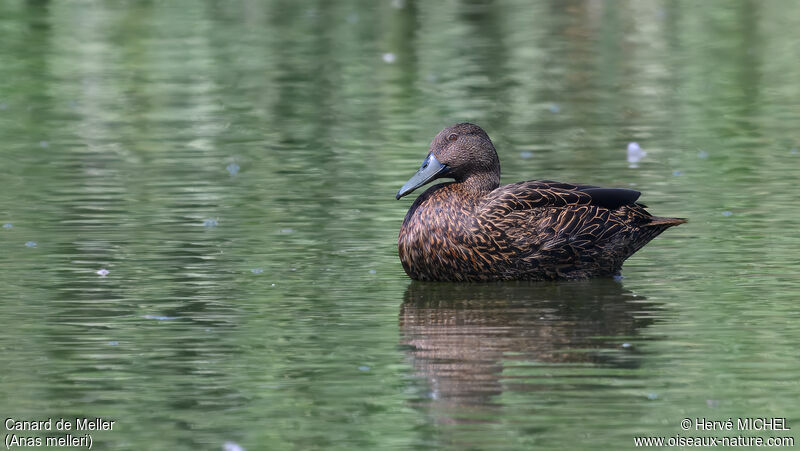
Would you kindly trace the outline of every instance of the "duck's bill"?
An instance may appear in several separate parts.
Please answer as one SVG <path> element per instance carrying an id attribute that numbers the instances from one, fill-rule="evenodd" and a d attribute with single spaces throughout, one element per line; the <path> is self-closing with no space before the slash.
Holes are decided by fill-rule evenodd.
<path id="1" fill-rule="evenodd" d="M 416 189 L 425 184 L 446 174 L 449 169 L 447 165 L 440 163 L 436 158 L 432 152 L 428 154 L 428 155 L 420 168 L 415 175 L 410 178 L 397 193 L 396 198 L 398 200 L 402 197 L 412 192 Z"/>

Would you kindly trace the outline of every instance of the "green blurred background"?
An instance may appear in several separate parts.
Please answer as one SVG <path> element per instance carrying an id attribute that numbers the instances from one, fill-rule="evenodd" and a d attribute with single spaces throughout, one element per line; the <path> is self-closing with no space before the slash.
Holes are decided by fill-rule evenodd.
<path id="1" fill-rule="evenodd" d="M 92 433 L 95 449 L 276 449 L 629 449 L 635 436 L 738 435 L 681 430 L 681 418 L 785 417 L 793 431 L 740 434 L 791 436 L 800 417 L 800 311 L 797 183 L 800 163 L 800 4 L 793 1 L 372 1 L 44 1 L 3 0 L 0 4 L 0 371 L 0 417 L 22 419 L 102 417 L 116 421 L 113 431 Z M 418 167 L 433 136 L 442 128 L 465 120 L 485 127 L 500 152 L 504 182 L 541 178 L 639 189 L 653 214 L 691 219 L 656 239 L 625 264 L 622 282 L 603 280 L 572 283 L 414 284 L 406 277 L 397 258 L 395 237 L 412 198 L 394 201 L 394 193 Z M 647 155 L 630 162 L 625 148 L 637 141 Z M 63 436 L 29 432 L 20 436 Z"/>

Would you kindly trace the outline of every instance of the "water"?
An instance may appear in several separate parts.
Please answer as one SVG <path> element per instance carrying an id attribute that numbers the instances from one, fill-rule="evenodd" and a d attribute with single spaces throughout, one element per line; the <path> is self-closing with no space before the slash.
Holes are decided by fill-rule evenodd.
<path id="1" fill-rule="evenodd" d="M 679 428 L 682 418 L 786 417 L 793 434 L 798 426 L 798 272 L 797 204 L 800 49 L 792 32 L 800 27 L 800 8 L 793 2 L 557 2 L 532 6 L 525 2 L 292 2 L 278 1 L 81 3 L 11 0 L 0 3 L 0 251 L 0 350 L 0 415 L 17 419 L 102 418 L 116 421 L 113 430 L 92 432 L 97 449 L 629 449 L 635 436 L 704 435 Z M 536 177 L 635 188 L 655 214 L 690 218 L 690 222 L 663 234 L 625 264 L 624 279 L 550 284 L 411 284 L 396 257 L 396 234 L 411 199 L 394 200 L 394 193 L 417 168 L 439 129 L 466 119 L 486 128 L 499 150 L 505 183 Z M 646 153 L 631 168 L 626 147 L 636 141 Z M 19 435 L 64 436 L 57 431 Z"/>

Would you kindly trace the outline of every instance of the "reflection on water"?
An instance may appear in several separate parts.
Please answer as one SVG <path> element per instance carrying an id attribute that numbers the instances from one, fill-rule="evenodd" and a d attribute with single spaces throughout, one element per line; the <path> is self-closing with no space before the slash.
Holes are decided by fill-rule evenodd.
<path id="1" fill-rule="evenodd" d="M 536 381 L 542 370 L 554 366 L 561 370 L 584 365 L 635 369 L 639 364 L 633 345 L 641 329 L 653 323 L 652 312 L 656 306 L 633 294 L 613 280 L 593 280 L 569 284 L 547 283 L 451 284 L 411 283 L 406 291 L 399 319 L 402 335 L 401 343 L 409 347 L 407 351 L 416 373 L 425 379 L 430 388 L 430 409 L 435 410 L 439 421 L 456 422 L 491 421 L 500 405 L 496 399 L 506 391 L 554 390 L 554 386 Z"/>

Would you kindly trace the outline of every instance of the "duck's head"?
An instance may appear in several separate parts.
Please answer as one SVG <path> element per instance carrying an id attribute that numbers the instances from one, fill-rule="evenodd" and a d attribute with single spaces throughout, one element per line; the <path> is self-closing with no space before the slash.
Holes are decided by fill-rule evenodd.
<path id="1" fill-rule="evenodd" d="M 397 192 L 396 200 L 412 192 L 416 189 L 438 178 L 453 178 L 457 182 L 476 181 L 475 186 L 493 189 L 499 184 L 500 174 L 499 158 L 490 138 L 482 128 L 474 124 L 468 123 L 461 123 L 444 129 L 438 133 L 432 142 L 427 156 L 417 173 Z"/>

